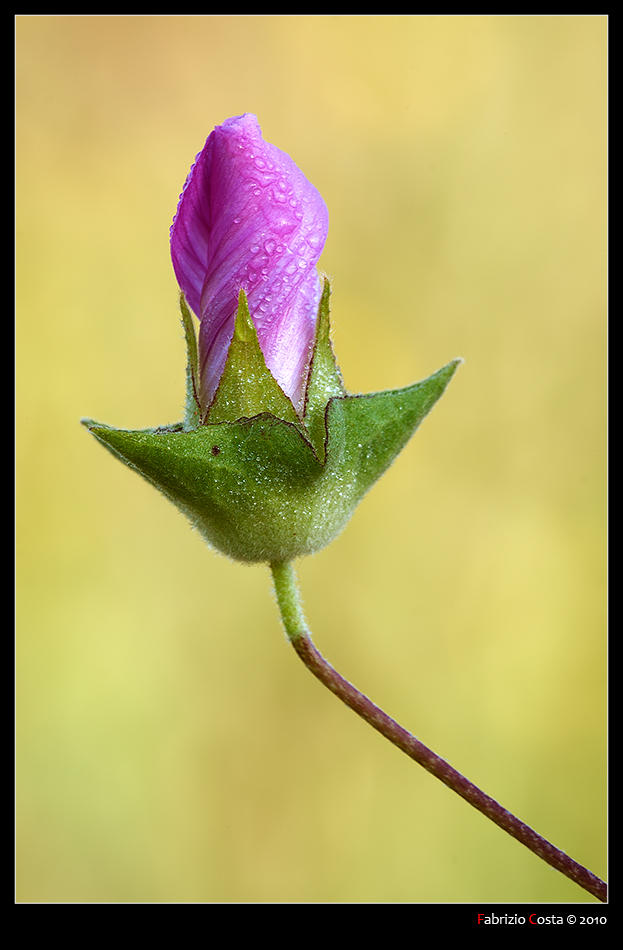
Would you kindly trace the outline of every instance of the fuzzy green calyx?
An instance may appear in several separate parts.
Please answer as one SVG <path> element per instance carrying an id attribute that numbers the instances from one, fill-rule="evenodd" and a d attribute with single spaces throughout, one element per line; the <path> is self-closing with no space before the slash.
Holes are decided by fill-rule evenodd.
<path id="1" fill-rule="evenodd" d="M 184 423 L 140 431 L 119 430 L 87 419 L 83 423 L 112 454 L 143 476 L 183 512 L 211 546 L 230 557 L 245 562 L 279 562 L 318 552 L 342 531 L 361 499 L 389 466 L 445 390 L 461 360 L 455 360 L 425 380 L 402 389 L 357 396 L 345 394 L 329 340 L 329 286 L 327 280 L 321 302 L 302 421 L 265 364 L 244 294 L 240 295 L 236 326 L 223 376 L 203 423 L 199 423 L 197 351 L 192 320 L 182 299 L 182 313 L 188 349 L 187 402 Z"/>

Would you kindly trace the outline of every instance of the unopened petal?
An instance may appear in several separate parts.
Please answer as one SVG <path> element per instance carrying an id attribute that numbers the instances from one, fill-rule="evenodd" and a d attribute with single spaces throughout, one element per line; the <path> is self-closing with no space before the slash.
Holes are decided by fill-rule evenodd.
<path id="1" fill-rule="evenodd" d="M 328 229 L 328 213 L 323 199 L 287 154 L 263 140 L 256 117 L 248 114 L 230 119 L 211 133 L 188 176 L 171 230 L 171 251 L 176 276 L 191 308 L 201 321 L 199 340 L 202 399 L 205 409 L 210 405 L 222 374 L 233 331 L 239 290 L 244 288 L 267 365 L 298 410 L 302 404 L 321 291 L 316 265 L 323 249 Z"/>

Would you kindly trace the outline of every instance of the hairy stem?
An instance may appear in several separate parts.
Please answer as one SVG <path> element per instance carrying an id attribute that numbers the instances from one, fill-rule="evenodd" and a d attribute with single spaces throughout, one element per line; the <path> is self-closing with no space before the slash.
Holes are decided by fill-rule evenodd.
<path id="1" fill-rule="evenodd" d="M 293 565 L 289 562 L 271 564 L 278 604 L 285 629 L 290 642 L 305 665 L 331 692 L 391 742 L 492 821 L 552 867 L 558 870 L 602 902 L 607 901 L 607 885 L 598 877 L 549 842 L 482 791 L 400 725 L 337 672 L 324 658 L 313 644 L 303 613 Z"/>

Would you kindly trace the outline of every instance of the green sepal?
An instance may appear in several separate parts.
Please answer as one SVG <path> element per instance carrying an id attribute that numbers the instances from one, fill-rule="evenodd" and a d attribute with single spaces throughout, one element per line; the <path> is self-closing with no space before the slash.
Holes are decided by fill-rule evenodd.
<path id="1" fill-rule="evenodd" d="M 181 431 L 179 427 L 133 431 L 115 429 L 87 420 L 83 421 L 95 437 L 119 459 L 144 477 L 178 507 L 211 545 L 234 559 L 251 562 L 288 559 L 294 548 L 308 554 L 329 542 L 321 500 L 315 495 L 314 486 L 322 476 L 322 467 L 297 427 L 266 413 L 249 420 L 205 425 L 191 432 Z"/>
<path id="2" fill-rule="evenodd" d="M 331 472 L 349 484 L 349 491 L 355 505 L 389 467 L 442 395 L 462 360 L 456 359 L 426 379 L 404 388 L 331 400 L 327 409 L 328 446 L 326 467 L 328 476 Z"/>
<path id="3" fill-rule="evenodd" d="M 201 421 L 201 408 L 199 392 L 199 365 L 197 339 L 192 316 L 186 302 L 183 292 L 180 296 L 180 307 L 187 351 L 186 380 L 186 394 L 184 424 L 184 430 L 189 431 L 197 427 Z"/>
<path id="4" fill-rule="evenodd" d="M 232 558 L 248 562 L 292 560 L 318 551 L 342 531 L 360 500 L 392 462 L 442 394 L 461 360 L 454 361 L 427 379 L 406 388 L 362 396 L 333 396 L 326 409 L 326 459 L 322 463 L 299 426 L 265 412 L 250 418 L 205 425 L 186 432 L 182 423 L 157 429 L 133 431 L 115 429 L 89 420 L 82 420 L 96 438 L 120 460 L 147 479 L 186 515 L 211 545 Z"/>
<path id="5" fill-rule="evenodd" d="M 330 300 L 331 288 L 329 279 L 325 276 L 316 326 L 316 332 L 306 393 L 304 421 L 308 436 L 320 461 L 325 460 L 326 426 L 326 412 L 329 399 L 334 396 L 343 396 L 345 392 L 340 372 L 336 362 L 330 339 Z"/>
<path id="6" fill-rule="evenodd" d="M 293 405 L 268 368 L 258 340 L 256 328 L 250 315 L 245 291 L 240 289 L 239 300 L 234 330 L 224 370 L 218 385 L 214 399 L 208 411 L 206 421 L 210 424 L 233 422 L 243 418 L 251 418 L 266 411 L 279 419 L 298 425 L 299 420 Z"/>

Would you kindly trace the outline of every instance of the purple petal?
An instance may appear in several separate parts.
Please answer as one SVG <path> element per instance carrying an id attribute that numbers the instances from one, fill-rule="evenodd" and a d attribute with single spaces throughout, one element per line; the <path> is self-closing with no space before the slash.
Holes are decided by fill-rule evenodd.
<path id="1" fill-rule="evenodd" d="M 324 201 L 287 154 L 263 140 L 256 116 L 247 114 L 229 119 L 211 133 L 188 175 L 171 229 L 171 252 L 176 278 L 190 306 L 201 321 L 199 340 L 202 403 L 208 409 L 219 383 L 233 333 L 239 290 L 244 288 L 267 365 L 296 408 L 301 411 L 322 285 L 315 269 L 328 233 L 328 213 Z"/>

